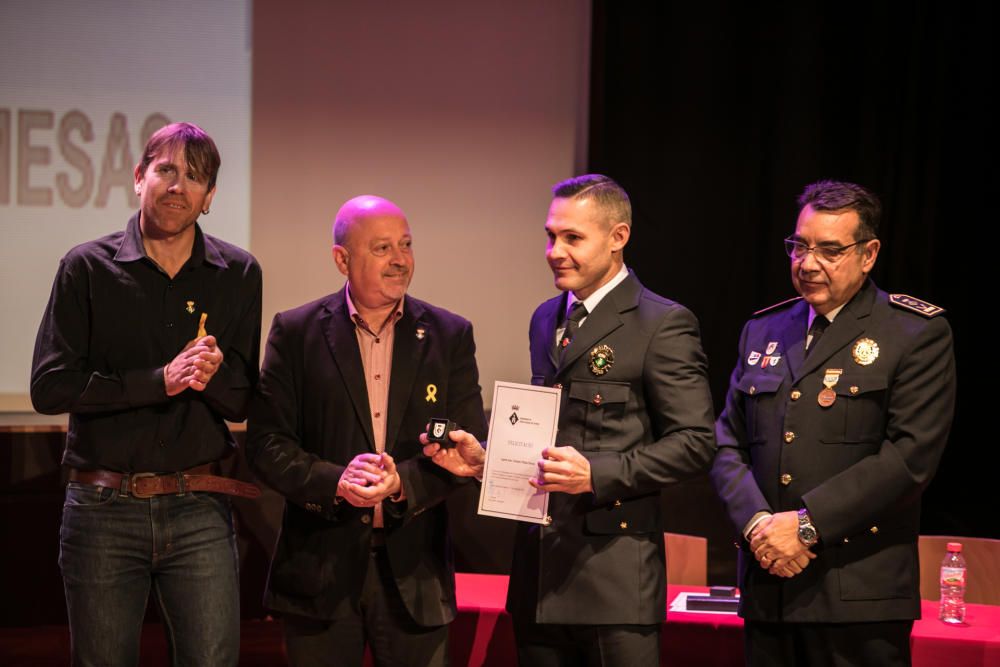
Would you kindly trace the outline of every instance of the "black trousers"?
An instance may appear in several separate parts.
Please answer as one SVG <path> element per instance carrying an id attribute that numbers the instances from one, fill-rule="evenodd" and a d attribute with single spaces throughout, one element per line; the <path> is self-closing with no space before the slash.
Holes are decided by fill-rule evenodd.
<path id="1" fill-rule="evenodd" d="M 884 667 L 907 666 L 911 665 L 910 638 L 913 621 L 900 621 L 836 624 L 808 623 L 772 623 L 746 621 L 744 625 L 746 661 L 749 666 L 850 667 Z"/>
<path id="2" fill-rule="evenodd" d="M 654 667 L 659 665 L 661 624 L 651 625 L 584 625 L 540 624 L 515 617 L 513 621 L 519 664 L 523 667 Z"/>
<path id="3" fill-rule="evenodd" d="M 375 548 L 372 553 L 363 588 L 358 613 L 331 621 L 288 615 L 283 616 L 286 653 L 292 667 L 317 667 L 337 665 L 362 665 L 366 642 L 370 648 L 377 667 L 445 667 L 449 664 L 448 645 L 448 626 L 423 627 L 415 623 L 406 609 L 394 580 L 384 548 Z"/>

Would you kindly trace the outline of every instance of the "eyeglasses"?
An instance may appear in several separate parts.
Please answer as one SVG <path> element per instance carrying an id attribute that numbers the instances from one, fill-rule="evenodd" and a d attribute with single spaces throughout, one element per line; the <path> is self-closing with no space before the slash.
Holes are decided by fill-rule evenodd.
<path id="1" fill-rule="evenodd" d="M 799 241 L 792 238 L 786 238 L 784 242 L 786 253 L 792 259 L 798 261 L 803 260 L 810 252 L 814 253 L 816 259 L 824 263 L 831 264 L 836 262 L 842 258 L 848 250 L 860 244 L 866 243 L 874 239 L 863 239 L 847 245 L 841 246 L 827 246 L 821 245 L 811 247 Z"/>

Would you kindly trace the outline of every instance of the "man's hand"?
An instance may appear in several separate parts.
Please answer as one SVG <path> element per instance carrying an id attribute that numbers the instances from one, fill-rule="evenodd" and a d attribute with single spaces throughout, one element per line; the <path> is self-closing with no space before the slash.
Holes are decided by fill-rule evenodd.
<path id="1" fill-rule="evenodd" d="M 388 497 L 398 494 L 402 487 L 393 458 L 387 453 L 378 454 L 364 453 L 354 457 L 342 474 L 337 487 L 337 495 L 356 507 L 371 507 L 378 504 Z"/>
<path id="2" fill-rule="evenodd" d="M 537 489 L 549 492 L 561 492 L 571 494 L 578 494 L 592 492 L 591 469 L 589 461 L 572 446 L 555 446 L 546 448 L 542 451 L 542 457 L 538 462 L 539 474 L 537 479 L 529 479 L 529 483 Z"/>
<path id="3" fill-rule="evenodd" d="M 770 574 L 786 578 L 790 578 L 802 572 L 808 565 L 810 560 L 816 558 L 816 554 L 808 550 L 804 550 L 800 555 L 784 563 L 779 562 L 772 564 L 768 570 Z"/>
<path id="4" fill-rule="evenodd" d="M 198 391 L 203 391 L 222 363 L 223 355 L 214 336 L 209 335 L 189 342 L 185 347 L 164 369 L 164 380 L 167 396 L 174 396 L 189 388 Z"/>
<path id="5" fill-rule="evenodd" d="M 471 434 L 461 429 L 456 429 L 448 434 L 456 446 L 449 448 L 441 448 L 438 443 L 430 443 L 425 432 L 420 434 L 419 439 L 423 447 L 423 453 L 431 458 L 433 462 L 457 476 L 466 477 L 481 477 L 485 461 L 485 450 L 478 440 Z"/>
<path id="6" fill-rule="evenodd" d="M 802 544 L 798 537 L 798 512 L 788 511 L 775 514 L 760 521 L 755 527 L 750 537 L 750 547 L 761 567 L 778 576 L 791 577 L 800 573 L 816 555 Z"/>

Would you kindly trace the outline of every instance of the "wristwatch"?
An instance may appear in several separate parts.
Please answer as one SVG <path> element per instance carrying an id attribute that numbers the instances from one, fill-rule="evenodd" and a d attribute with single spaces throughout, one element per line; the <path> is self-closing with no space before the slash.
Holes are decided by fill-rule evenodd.
<path id="1" fill-rule="evenodd" d="M 813 525 L 807 509 L 803 508 L 798 510 L 798 520 L 799 524 L 798 531 L 798 539 L 807 547 L 811 547 L 818 542 L 818 533 Z"/>

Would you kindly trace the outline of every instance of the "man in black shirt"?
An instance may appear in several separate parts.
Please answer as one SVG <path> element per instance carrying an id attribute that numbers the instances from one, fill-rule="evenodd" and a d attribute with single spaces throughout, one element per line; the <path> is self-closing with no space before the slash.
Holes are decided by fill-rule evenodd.
<path id="1" fill-rule="evenodd" d="M 237 559 L 228 494 L 255 497 L 254 486 L 217 476 L 216 463 L 232 452 L 236 444 L 224 421 L 242 421 L 257 377 L 261 311 L 261 271 L 255 259 L 245 251 L 203 233 L 196 220 L 210 211 L 220 160 L 214 141 L 197 126 L 178 122 L 153 134 L 135 171 L 135 190 L 141 205 L 124 230 L 74 248 L 61 261 L 36 340 L 30 394 L 36 411 L 47 414 L 70 413 L 64 463 L 70 470 L 61 530 L 60 566 L 63 574 L 72 641 L 73 664 L 134 664 L 138 661 L 139 636 L 150 587 L 155 591 L 173 655 L 177 664 L 236 665 L 239 649 L 239 613 Z"/>

